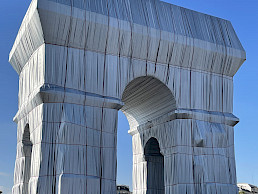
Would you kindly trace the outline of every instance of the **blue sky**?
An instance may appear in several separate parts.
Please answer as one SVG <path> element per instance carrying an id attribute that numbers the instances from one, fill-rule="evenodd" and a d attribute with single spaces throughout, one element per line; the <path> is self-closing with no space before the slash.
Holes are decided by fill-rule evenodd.
<path id="1" fill-rule="evenodd" d="M 258 129 L 257 125 L 258 117 L 258 0 L 168 0 L 167 2 L 182 6 L 187 8 L 219 17 L 226 19 L 231 21 L 247 53 L 247 60 L 238 72 L 234 78 L 234 114 L 239 117 L 241 121 L 235 128 L 235 148 L 238 182 L 246 182 L 258 185 Z M 18 83 L 18 76 L 11 66 L 8 62 L 8 56 L 22 20 L 31 0 L 1 0 L 0 13 L 0 188 L 8 193 L 13 183 L 13 173 L 16 150 L 16 124 L 12 122 L 12 118 L 16 113 L 17 109 Z M 119 115 L 118 134 L 118 183 L 131 185 L 132 158 L 131 137 L 127 132 L 129 128 L 127 121 L 124 115 L 120 111 Z"/>

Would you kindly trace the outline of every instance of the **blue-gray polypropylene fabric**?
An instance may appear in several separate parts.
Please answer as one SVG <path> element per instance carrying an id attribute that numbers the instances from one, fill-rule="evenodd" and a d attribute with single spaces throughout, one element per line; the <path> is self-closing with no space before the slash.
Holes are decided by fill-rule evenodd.
<path id="1" fill-rule="evenodd" d="M 156 0 L 48 0 L 54 2 L 93 12 L 131 22 L 137 24 L 173 33 L 206 41 L 220 45 L 237 49 L 244 50 L 230 22 L 216 17 L 211 16 L 187 9 Z"/>

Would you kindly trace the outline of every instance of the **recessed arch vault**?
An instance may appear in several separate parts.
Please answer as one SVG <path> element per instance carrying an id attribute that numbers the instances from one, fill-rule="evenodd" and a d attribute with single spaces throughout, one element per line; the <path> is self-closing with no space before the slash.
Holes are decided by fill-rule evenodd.
<path id="1" fill-rule="evenodd" d="M 126 87 L 123 93 L 122 98 L 124 105 L 121 110 L 126 116 L 129 122 L 130 128 L 133 128 L 145 123 L 152 121 L 152 120 L 170 112 L 176 109 L 176 101 L 171 91 L 166 85 L 156 78 L 151 76 L 143 76 L 136 78 L 129 83 Z"/>

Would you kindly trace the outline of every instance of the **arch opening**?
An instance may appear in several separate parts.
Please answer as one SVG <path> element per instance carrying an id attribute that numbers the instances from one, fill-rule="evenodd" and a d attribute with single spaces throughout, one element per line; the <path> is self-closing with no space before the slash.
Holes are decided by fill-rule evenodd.
<path id="1" fill-rule="evenodd" d="M 151 121 L 172 111 L 176 109 L 176 102 L 174 97 L 170 90 L 166 85 L 156 78 L 149 76 L 143 76 L 138 78 L 137 78 L 130 82 L 126 87 L 124 91 L 122 96 L 122 100 L 125 104 L 121 110 L 126 116 L 128 120 L 131 129 L 136 127 L 140 125 Z"/>
<path id="2" fill-rule="evenodd" d="M 145 160 L 147 163 L 147 194 L 165 194 L 164 174 L 164 157 L 160 152 L 160 148 L 157 139 L 153 137 L 149 139 L 144 148 L 144 152 Z"/>
<path id="3" fill-rule="evenodd" d="M 29 193 L 29 189 L 28 187 L 31 174 L 31 163 L 32 147 L 32 143 L 30 137 L 30 131 L 28 123 L 25 127 L 22 139 L 22 145 L 24 157 L 24 168 L 23 179 L 24 177 L 23 183 L 24 181 L 23 189 L 23 193 Z"/>
<path id="4" fill-rule="evenodd" d="M 125 131 L 129 129 L 129 125 L 128 121 L 126 117 L 121 110 L 118 113 L 118 120 L 117 141 L 117 185 L 128 185 L 131 191 L 133 187 L 132 180 L 132 170 L 133 162 L 132 155 L 133 157 L 132 150 L 132 137 Z"/>

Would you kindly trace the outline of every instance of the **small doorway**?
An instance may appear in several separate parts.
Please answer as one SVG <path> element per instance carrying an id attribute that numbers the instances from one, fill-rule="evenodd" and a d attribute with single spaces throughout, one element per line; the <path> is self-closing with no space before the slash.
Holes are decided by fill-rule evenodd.
<path id="1" fill-rule="evenodd" d="M 147 163 L 147 194 L 165 194 L 164 177 L 164 157 L 160 152 L 160 148 L 157 139 L 152 137 L 148 141 L 145 146 L 144 151 L 145 159 Z"/>

